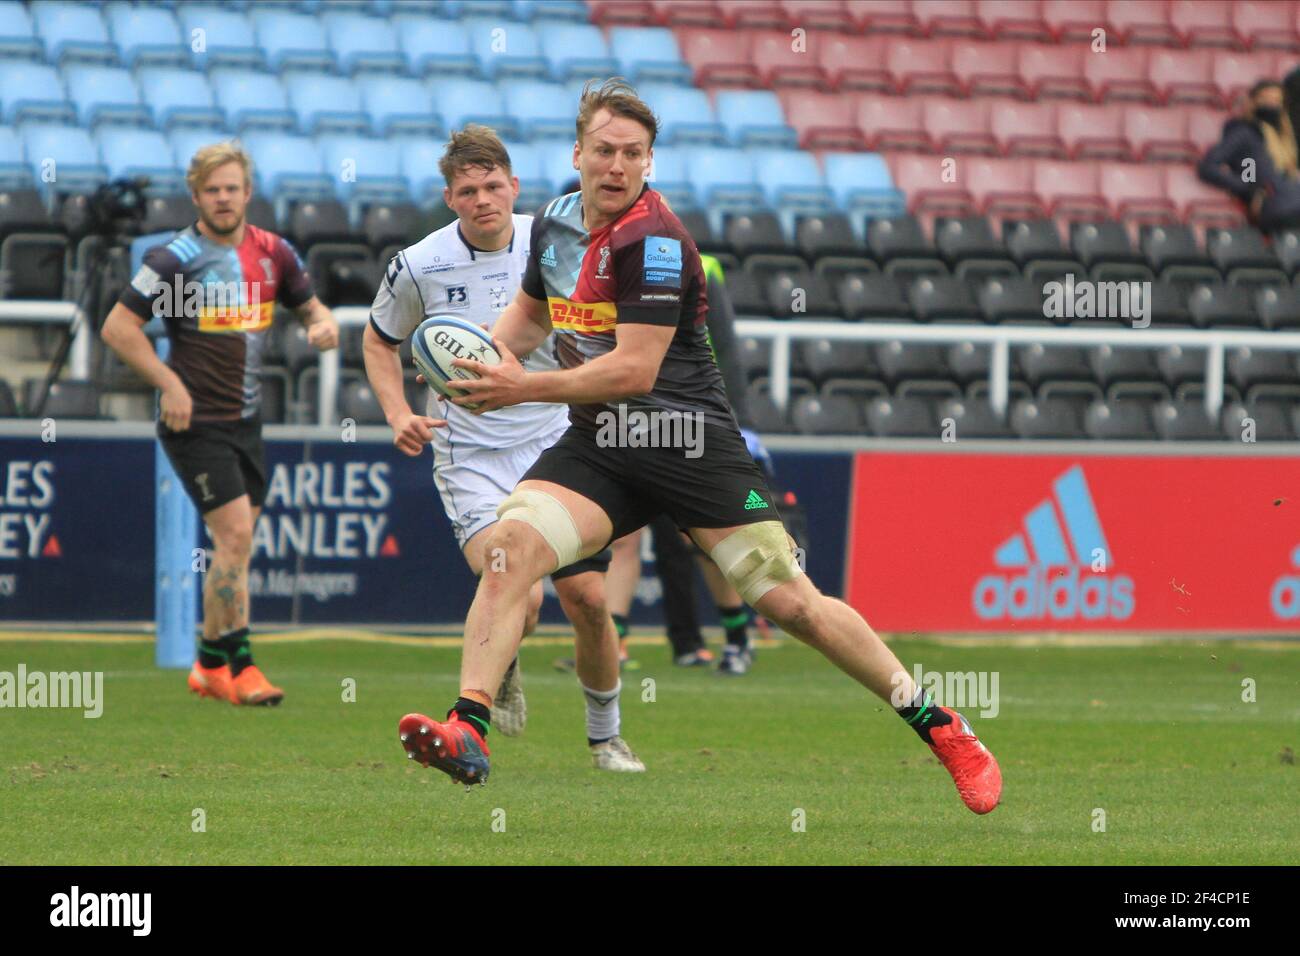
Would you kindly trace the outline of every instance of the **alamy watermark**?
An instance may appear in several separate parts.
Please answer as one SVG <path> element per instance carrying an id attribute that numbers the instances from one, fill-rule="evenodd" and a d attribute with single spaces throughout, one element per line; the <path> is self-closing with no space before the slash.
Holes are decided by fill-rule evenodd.
<path id="1" fill-rule="evenodd" d="M 1044 317 L 1055 319 L 1121 319 L 1130 321 L 1134 329 L 1148 328 L 1151 322 L 1152 302 L 1152 283 L 1148 281 L 1100 282 L 1085 279 L 1077 280 L 1071 272 L 1058 281 L 1049 281 L 1042 288 Z"/>
<path id="2" fill-rule="evenodd" d="M 61 708 L 82 709 L 86 719 L 98 719 L 103 713 L 103 672 L 54 672 L 28 671 L 25 664 L 19 664 L 16 672 L 0 671 L 0 708 Z"/>
<path id="3" fill-rule="evenodd" d="M 703 454 L 704 421 L 702 412 L 693 412 L 629 409 L 625 403 L 618 403 L 617 412 L 605 410 L 596 414 L 597 427 L 596 445 L 603 448 L 679 448 L 684 450 L 684 456 L 691 459 L 698 458 Z"/>
<path id="4" fill-rule="evenodd" d="M 909 680 L 932 697 L 935 705 L 958 709 L 978 707 L 981 718 L 995 718 L 1000 711 L 999 696 L 1000 673 L 996 671 L 962 672 L 926 672 L 920 663 L 916 663 L 910 676 L 904 671 L 895 672 L 890 679 L 894 689 L 891 695 L 891 705 L 896 709 L 910 705 L 911 701 L 907 699 Z"/>

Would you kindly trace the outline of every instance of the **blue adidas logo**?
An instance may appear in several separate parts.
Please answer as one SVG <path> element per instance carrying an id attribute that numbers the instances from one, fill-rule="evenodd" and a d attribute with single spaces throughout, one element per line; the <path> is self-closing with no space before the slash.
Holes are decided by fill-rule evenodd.
<path id="1" fill-rule="evenodd" d="M 1300 575 L 1291 574 L 1278 577 L 1270 590 L 1270 603 L 1273 614 L 1281 620 L 1294 620 L 1300 617 Z M 1300 545 L 1293 549 L 1290 558 L 1293 567 L 1300 569 Z"/>
<path id="2" fill-rule="evenodd" d="M 554 244 L 548 245 L 541 257 L 541 265 L 553 268 L 557 266 Z"/>
<path id="3" fill-rule="evenodd" d="M 996 549 L 993 562 L 1000 568 L 1023 571 L 1018 575 L 988 574 L 978 580 L 972 594 L 974 611 L 982 620 L 1127 620 L 1135 610 L 1134 583 L 1130 576 L 1110 574 L 1111 554 L 1081 466 L 1075 465 L 1053 482 L 1053 494 L 1025 514 L 1023 533 L 1014 534 Z"/>

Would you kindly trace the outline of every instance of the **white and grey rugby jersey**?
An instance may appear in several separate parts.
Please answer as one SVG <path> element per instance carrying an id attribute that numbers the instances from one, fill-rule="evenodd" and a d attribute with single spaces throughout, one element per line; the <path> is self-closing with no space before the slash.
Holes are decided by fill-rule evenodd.
<path id="1" fill-rule="evenodd" d="M 491 327 L 517 293 L 528 259 L 532 216 L 515 214 L 513 241 L 503 250 L 492 252 L 472 248 L 459 229 L 459 222 L 452 223 L 402 251 L 390 261 L 371 309 L 370 323 L 381 338 L 395 346 L 409 337 L 426 317 L 445 313 Z M 525 403 L 476 416 L 449 402 L 438 404 L 431 396 L 427 414 L 448 420 L 447 429 L 434 429 L 434 449 L 444 454 L 463 449 L 509 447 L 549 434 L 567 425 L 567 406 L 547 403 Z M 552 334 L 529 356 L 520 358 L 527 371 L 558 370 Z"/>

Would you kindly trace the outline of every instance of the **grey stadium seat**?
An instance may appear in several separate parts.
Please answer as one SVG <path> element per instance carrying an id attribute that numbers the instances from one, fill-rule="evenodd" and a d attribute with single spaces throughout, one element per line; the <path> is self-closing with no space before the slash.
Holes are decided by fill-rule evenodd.
<path id="1" fill-rule="evenodd" d="M 1136 397 L 1116 400 L 1094 400 L 1085 412 L 1084 427 L 1089 437 L 1101 440 L 1155 440 L 1157 436 L 1152 421 L 1153 402 Z"/>
<path id="2" fill-rule="evenodd" d="M 938 438 L 940 433 L 930 406 L 923 398 L 915 397 L 892 398 L 882 397 L 868 401 L 866 409 L 867 422 L 871 432 L 882 437 L 919 437 Z"/>
<path id="3" fill-rule="evenodd" d="M 1156 429 L 1161 439 L 1170 440 L 1198 440 L 1202 441 L 1219 440 L 1224 438 L 1217 422 L 1212 421 L 1207 414 L 1203 403 L 1198 400 L 1175 400 L 1158 403 L 1154 410 L 1154 420 Z"/>
<path id="4" fill-rule="evenodd" d="M 385 424 L 386 420 L 381 405 L 368 384 L 359 380 L 350 380 L 343 383 L 339 393 L 339 411 L 341 418 L 351 418 L 357 425 Z"/>
<path id="5" fill-rule="evenodd" d="M 861 435 L 864 430 L 863 416 L 858 404 L 846 396 L 835 395 L 831 396 L 801 396 L 794 404 L 792 410 L 792 420 L 799 433 L 819 435 L 833 434 L 848 435 Z"/>

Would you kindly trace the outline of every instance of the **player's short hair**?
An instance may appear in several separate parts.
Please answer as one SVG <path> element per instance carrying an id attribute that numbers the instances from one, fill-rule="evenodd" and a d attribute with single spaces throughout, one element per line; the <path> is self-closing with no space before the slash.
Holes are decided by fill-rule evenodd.
<path id="1" fill-rule="evenodd" d="M 622 77 L 613 77 L 603 81 L 592 79 L 585 84 L 580 98 L 576 126 L 577 139 L 580 145 L 589 123 L 602 108 L 609 110 L 613 115 L 629 118 L 641 124 L 649 133 L 649 147 L 653 146 L 659 130 L 659 121 L 653 111 L 638 95 L 634 87 Z"/>
<path id="2" fill-rule="evenodd" d="M 1282 89 L 1282 82 L 1271 79 L 1261 79 L 1252 86 L 1249 91 L 1249 95 L 1252 99 L 1264 90 L 1274 88 Z"/>
<path id="3" fill-rule="evenodd" d="M 253 164 L 250 157 L 234 139 L 208 145 L 200 148 L 194 155 L 189 165 L 186 176 L 187 185 L 192 193 L 198 192 L 214 170 L 231 162 L 239 163 L 243 171 L 245 183 L 251 184 Z"/>
<path id="4" fill-rule="evenodd" d="M 471 167 L 476 167 L 488 172 L 499 166 L 509 177 L 513 171 L 508 151 L 494 130 L 486 126 L 471 123 L 451 134 L 439 163 L 439 169 L 448 187 L 450 187 L 455 175 Z"/>

